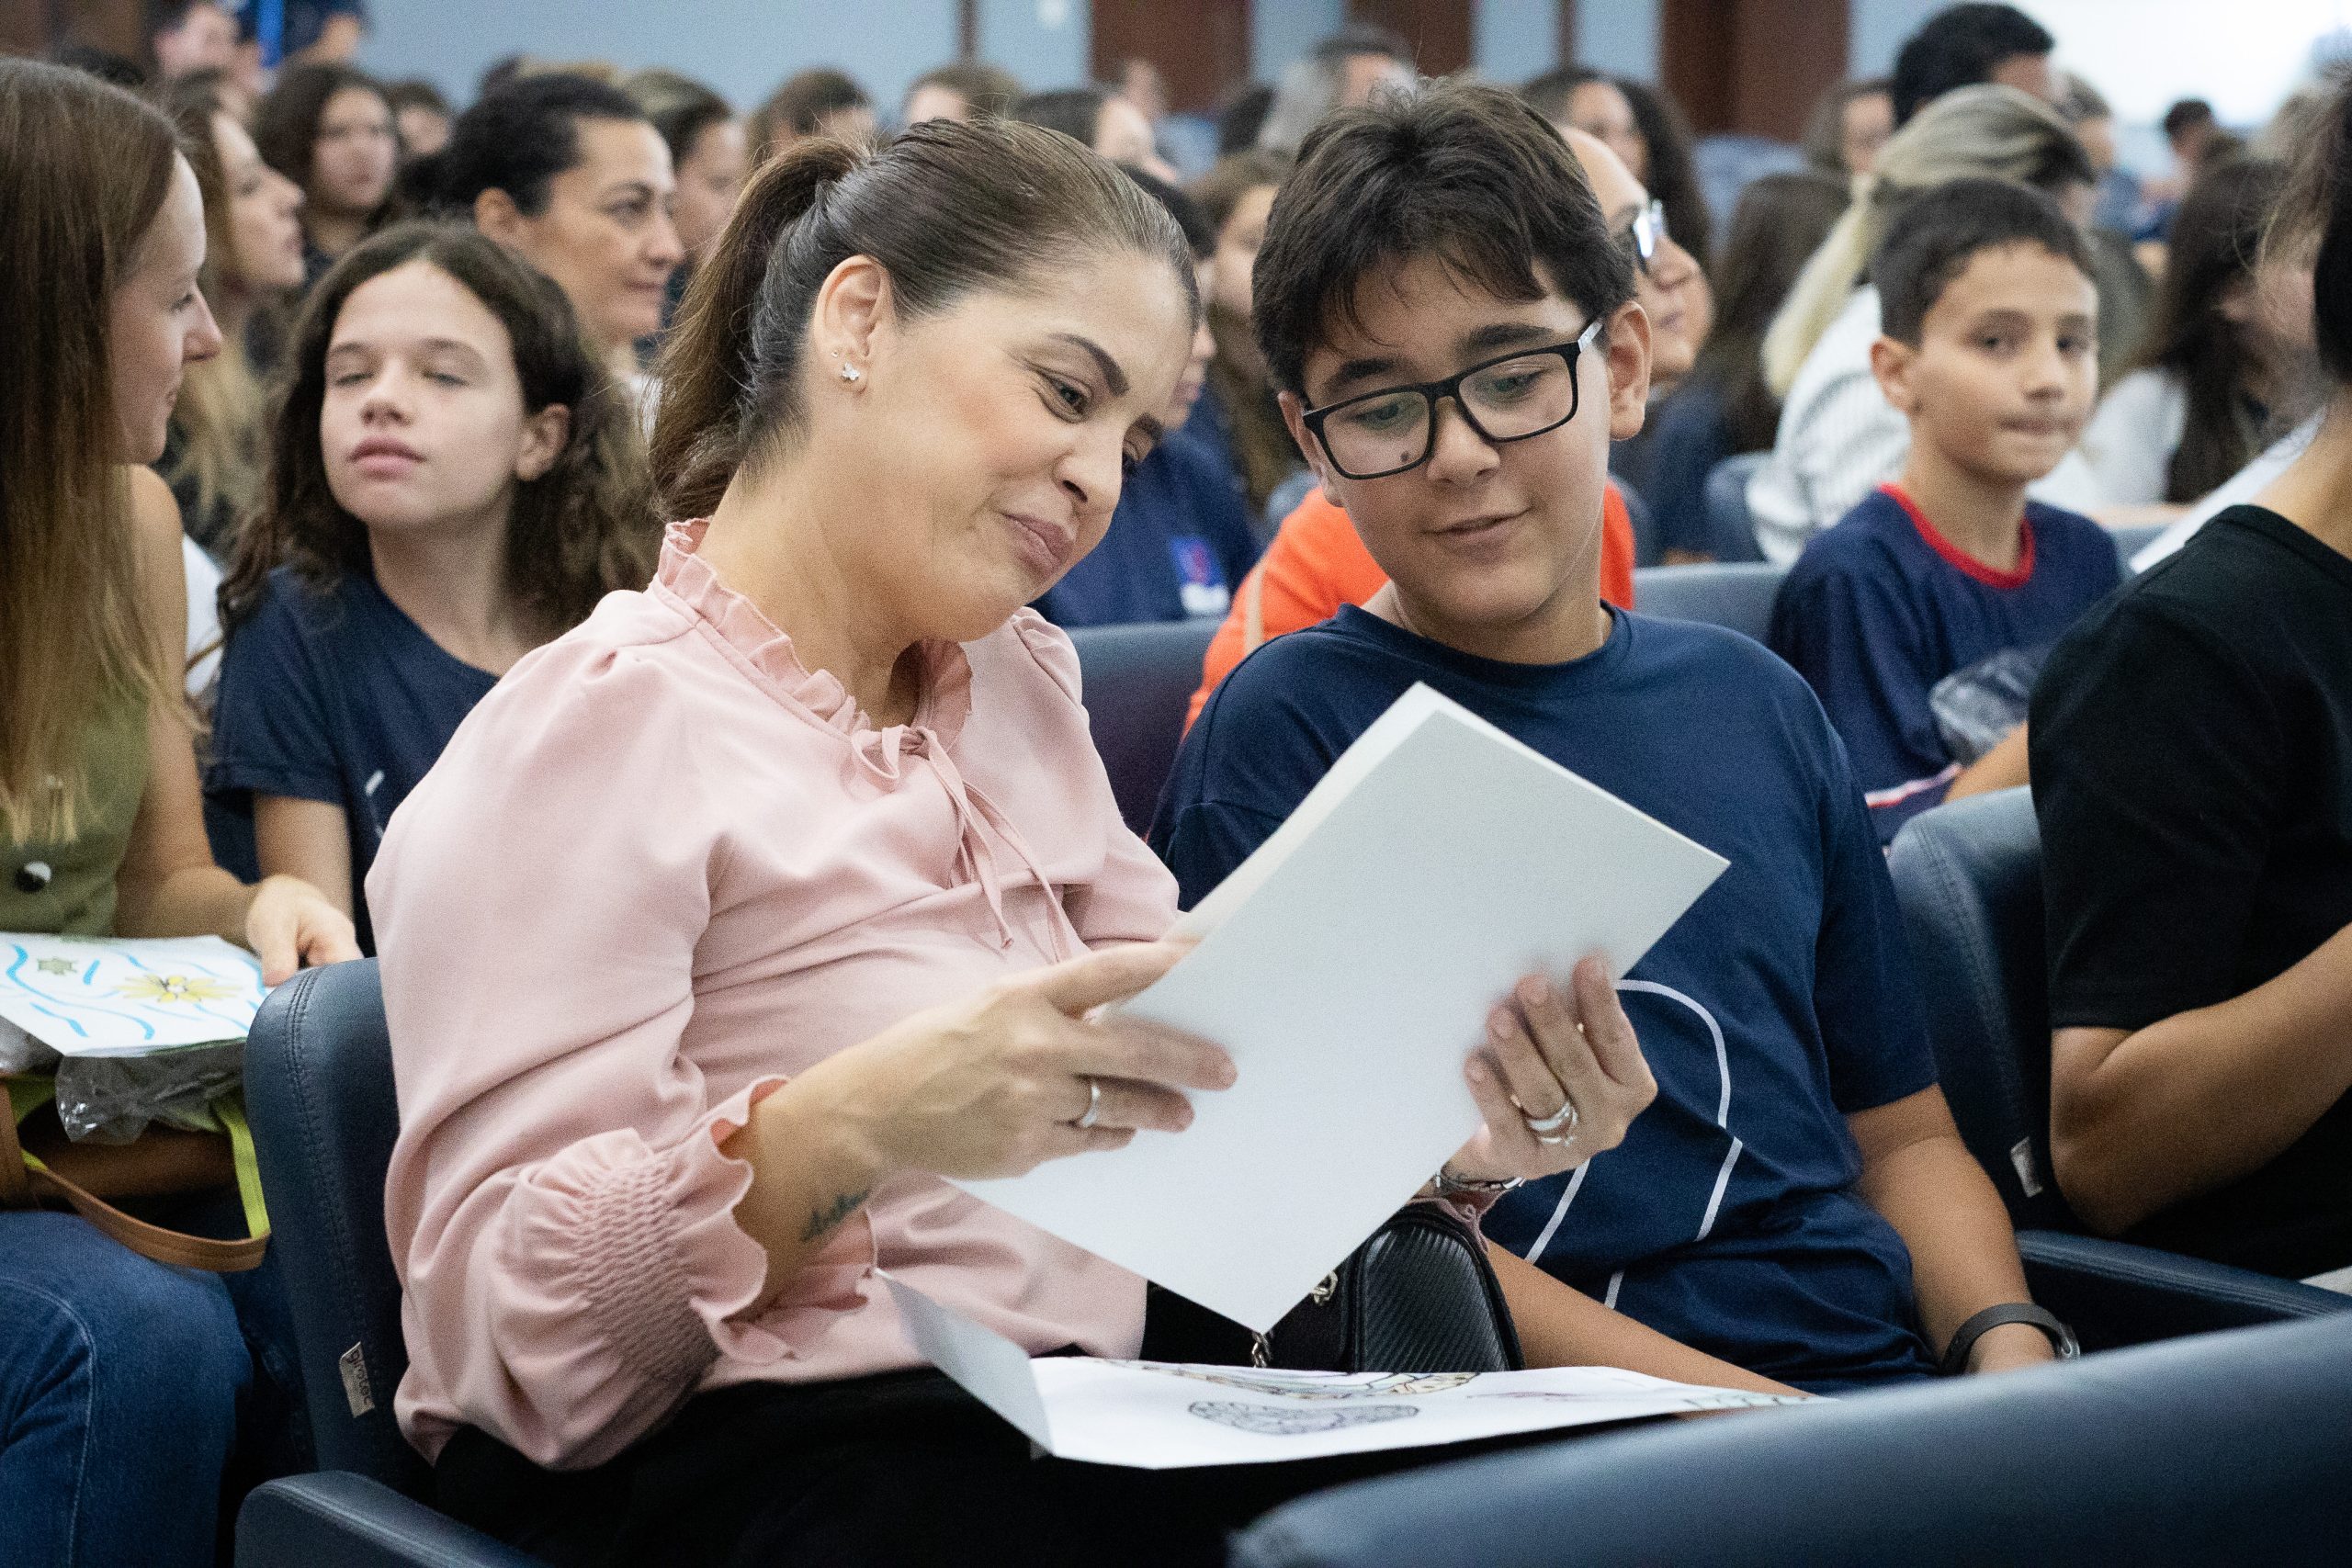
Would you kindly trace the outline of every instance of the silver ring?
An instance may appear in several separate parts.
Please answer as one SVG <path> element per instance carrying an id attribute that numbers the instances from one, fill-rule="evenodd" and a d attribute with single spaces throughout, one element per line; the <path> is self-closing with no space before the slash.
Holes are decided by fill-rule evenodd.
<path id="1" fill-rule="evenodd" d="M 1535 1134 L 1535 1141 L 1542 1145 L 1556 1148 L 1564 1148 L 1575 1144 L 1577 1135 L 1573 1132 L 1557 1134 Z"/>
<path id="2" fill-rule="evenodd" d="M 1070 1123 L 1078 1130 L 1090 1130 L 1097 1124 L 1102 1104 L 1102 1093 L 1099 1079 L 1088 1077 L 1089 1102 L 1083 1114 Z"/>
<path id="3" fill-rule="evenodd" d="M 1538 1118 L 1528 1114 L 1522 1107 L 1521 1115 L 1530 1133 L 1541 1141 L 1556 1145 L 1572 1140 L 1580 1117 L 1573 1100 L 1568 1098 L 1558 1111 L 1548 1116 Z M 1566 1136 L 1555 1139 L 1548 1135 L 1565 1132 Z"/>

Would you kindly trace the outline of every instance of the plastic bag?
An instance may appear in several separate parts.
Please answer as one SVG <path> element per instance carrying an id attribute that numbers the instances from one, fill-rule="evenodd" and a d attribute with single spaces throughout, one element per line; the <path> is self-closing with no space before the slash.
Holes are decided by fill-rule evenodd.
<path id="1" fill-rule="evenodd" d="M 1942 740 L 1951 758 L 1963 766 L 1973 764 L 2010 735 L 2026 719 L 2032 688 L 2049 649 L 2007 649 L 1943 678 L 1931 688 L 1929 702 Z"/>
<path id="2" fill-rule="evenodd" d="M 129 1144 L 153 1122 L 197 1132 L 220 1132 L 209 1102 L 241 1087 L 243 1046 L 242 1042 L 170 1050 L 140 1056 L 80 1056 L 59 1059 L 54 1068 L 56 1110 L 69 1139 L 106 1144 Z"/>

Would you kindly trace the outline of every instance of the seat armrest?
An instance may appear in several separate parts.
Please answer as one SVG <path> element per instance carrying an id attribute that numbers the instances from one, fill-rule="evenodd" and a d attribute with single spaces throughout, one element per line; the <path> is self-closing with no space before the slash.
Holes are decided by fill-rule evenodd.
<path id="1" fill-rule="evenodd" d="M 2033 1298 L 2073 1325 L 2087 1348 L 2103 1348 L 2352 1310 L 2352 1295 L 2120 1241 L 2047 1230 L 2024 1230 L 2016 1237 Z"/>
<path id="2" fill-rule="evenodd" d="M 235 1568 L 311 1568 L 332 1563 L 337 1568 L 546 1568 L 540 1562 L 365 1476 L 352 1472 L 322 1472 L 267 1483 L 250 1494 L 240 1511 L 236 1527 Z"/>

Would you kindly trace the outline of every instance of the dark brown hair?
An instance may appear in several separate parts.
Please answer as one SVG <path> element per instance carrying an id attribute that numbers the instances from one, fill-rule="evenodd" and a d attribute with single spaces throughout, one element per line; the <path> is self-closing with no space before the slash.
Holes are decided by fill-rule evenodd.
<path id="1" fill-rule="evenodd" d="M 334 62 L 313 62 L 289 68 L 256 108 L 254 136 L 262 158 L 308 193 L 320 123 L 332 99 L 347 89 L 369 92 L 384 103 L 397 150 L 399 146 L 398 123 L 390 97 L 380 82 L 356 68 Z M 380 220 L 390 214 L 380 209 L 374 220 Z"/>
<path id="2" fill-rule="evenodd" d="M 743 193 L 709 261 L 696 270 L 662 358 L 662 394 L 652 446 L 654 474 L 673 516 L 707 514 L 738 468 L 770 457 L 799 424 L 802 346 L 818 290 L 833 270 L 851 256 L 871 256 L 888 275 L 897 310 L 910 320 L 938 313 L 976 289 L 1020 288 L 1048 269 L 1122 249 L 1165 260 L 1197 309 L 1192 254 L 1170 213 L 1115 167 L 1051 130 L 989 117 L 970 122 L 925 121 L 875 152 L 821 137 L 802 141 L 761 167 Z"/>
<path id="3" fill-rule="evenodd" d="M 1855 173 L 1846 165 L 1844 154 L 1845 114 L 1849 106 L 1860 98 L 1880 95 L 1892 96 L 1892 81 L 1886 76 L 1849 79 L 1824 91 L 1809 119 L 1801 144 L 1811 167 L 1843 178 Z"/>
<path id="4" fill-rule="evenodd" d="M 673 168 L 681 168 L 694 152 L 697 140 L 707 129 L 733 119 L 733 109 L 727 100 L 703 83 L 673 71 L 659 67 L 638 71 L 623 80 L 620 86 L 645 113 L 670 150 Z"/>
<path id="5" fill-rule="evenodd" d="M 1251 510 L 1262 513 L 1274 490 L 1300 467 L 1299 452 L 1284 423 L 1246 313 L 1238 315 L 1212 301 L 1205 312 L 1216 348 L 1209 371 L 1209 383 L 1230 424 L 1233 452 Z M 1190 190 L 1210 229 L 1213 248 L 1246 197 L 1255 190 L 1280 186 L 1294 165 L 1289 156 L 1255 148 L 1223 156 Z"/>
<path id="6" fill-rule="evenodd" d="M 2324 107 L 2310 118 L 2310 134 L 2292 167 L 2267 245 L 2313 252 L 2313 332 L 2319 357 L 2330 378 L 2340 386 L 2352 385 L 2352 72 L 2338 72 Z"/>
<path id="7" fill-rule="evenodd" d="M 1921 344 L 1927 315 L 1979 254 L 2023 245 L 2037 248 L 2075 266 L 2086 281 L 2095 282 L 2091 257 L 2081 231 L 2050 195 L 2013 181 L 1982 176 L 1951 180 L 1901 209 L 1892 220 L 1871 264 L 1870 279 L 1880 297 L 1881 331 L 1887 338 L 1916 347 Z"/>
<path id="8" fill-rule="evenodd" d="M 1253 277 L 1253 327 L 1275 386 L 1299 393 L 1308 351 L 1339 321 L 1351 320 L 1360 287 L 1376 273 L 1427 255 L 1498 298 L 1534 301 L 1546 295 L 1539 266 L 1557 290 L 1596 321 L 1607 316 L 1634 295 L 1633 260 L 1612 236 L 1579 164 L 1552 124 L 1521 98 L 1501 88 L 1448 81 L 1410 97 L 1388 97 L 1328 117 L 1302 144 L 1297 168 L 1278 193 Z"/>
<path id="9" fill-rule="evenodd" d="M 1678 106 L 1662 91 L 1628 77 L 1611 79 L 1626 98 L 1648 153 L 1648 171 L 1643 182 L 1652 197 L 1662 205 L 1672 238 L 1705 271 L 1712 271 L 1713 222 L 1696 168 L 1693 136 Z"/>
<path id="10" fill-rule="evenodd" d="M 1764 450 L 1773 446 L 1781 403 L 1765 379 L 1761 361 L 1762 339 L 1798 275 L 1848 206 L 1848 182 L 1842 177 L 1811 169 L 1766 175 L 1748 184 L 1735 212 L 1718 261 L 1715 323 L 1692 369 L 1690 381 L 1711 383 L 1718 389 L 1731 453 Z"/>
<path id="11" fill-rule="evenodd" d="M 178 156 L 173 129 L 161 114 L 126 91 L 65 67 L 0 58 L 0 254 L 8 258 L 13 282 L 0 292 L 0 841 L 71 837 L 87 783 L 79 751 L 82 728 L 110 703 L 138 697 L 155 705 L 175 700 L 170 672 L 180 650 L 165 650 L 145 608 L 109 372 L 109 310 L 167 196 Z"/>
<path id="12" fill-rule="evenodd" d="M 2205 165 L 2177 209 L 2169 235 L 2167 260 L 2132 368 L 2166 371 L 2178 378 L 2186 394 L 2186 423 L 2167 467 L 2164 502 L 2191 502 L 2208 493 L 2244 467 L 2256 454 L 2265 434 L 2245 397 L 2256 358 L 2245 329 L 2222 316 L 2219 306 L 2233 289 L 2252 289 L 2264 234 L 2271 221 L 2288 173 L 2282 164 L 2268 160 L 2235 159 Z"/>
<path id="13" fill-rule="evenodd" d="M 1017 101 L 1010 111 L 1012 118 L 1057 130 L 1091 148 L 1096 141 L 1101 116 L 1112 95 L 1100 87 L 1088 85 L 1028 94 Z"/>
<path id="14" fill-rule="evenodd" d="M 908 88 L 908 99 L 924 86 L 936 86 L 959 95 L 972 114 L 1004 115 L 1023 95 L 1022 83 L 1008 71 L 984 62 L 956 62 L 934 69 L 917 78 Z"/>
<path id="15" fill-rule="evenodd" d="M 288 564 L 322 592 L 346 574 L 372 570 L 367 528 L 336 501 L 327 481 L 320 426 L 326 387 L 325 358 L 342 307 L 362 284 L 412 261 L 426 262 L 458 282 L 498 319 L 509 335 L 526 411 L 533 413 L 560 403 L 571 412 L 565 445 L 545 474 L 516 485 L 506 541 L 507 586 L 516 604 L 541 633 L 550 637 L 580 621 L 605 592 L 646 585 L 660 542 L 634 412 L 583 340 L 571 306 L 559 286 L 470 227 L 412 221 L 385 231 L 351 250 L 314 288 L 297 326 L 272 413 L 272 457 L 261 506 L 241 535 L 236 558 L 220 595 L 222 624 L 231 629 L 257 608 L 273 569 Z"/>
<path id="16" fill-rule="evenodd" d="M 445 215 L 471 220 L 478 197 L 491 188 L 503 191 L 522 214 L 534 218 L 546 210 L 555 177 L 581 164 L 580 126 L 586 121 L 651 122 L 639 102 L 615 85 L 571 72 L 548 72 L 518 76 L 483 95 L 455 121 L 450 141 L 439 155 L 435 204 Z"/>
<path id="17" fill-rule="evenodd" d="M 1269 186 L 1278 187 L 1289 173 L 1294 162 L 1286 155 L 1253 149 L 1224 155 L 1187 190 L 1215 234 L 1219 236 L 1244 197 L 1251 191 Z"/>
<path id="18" fill-rule="evenodd" d="M 816 133 L 824 116 L 842 110 L 871 106 L 868 95 L 855 80 L 838 69 L 820 67 L 802 71 L 786 79 L 752 116 L 747 127 L 752 157 L 757 160 L 770 156 L 799 138 Z"/>

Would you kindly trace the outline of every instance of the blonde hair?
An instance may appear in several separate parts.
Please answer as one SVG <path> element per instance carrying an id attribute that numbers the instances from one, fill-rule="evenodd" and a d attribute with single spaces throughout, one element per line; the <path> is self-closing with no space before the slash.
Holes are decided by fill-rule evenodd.
<path id="1" fill-rule="evenodd" d="M 71 839 L 89 784 L 83 750 L 85 726 L 115 702 L 172 702 L 175 681 L 145 599 L 113 402 L 107 331 L 111 298 L 130 272 L 168 193 L 177 154 L 173 129 L 162 115 L 127 92 L 64 67 L 3 59 L 0 65 L 0 247 L 17 281 L 0 292 L 0 840 Z"/>
<path id="2" fill-rule="evenodd" d="M 195 480 L 196 506 L 189 521 L 199 543 L 217 556 L 229 550 L 233 537 L 207 536 L 205 526 L 220 511 L 232 522 L 244 516 L 259 499 L 261 474 L 259 438 L 264 414 L 263 393 L 240 334 L 232 333 L 213 358 L 187 367 L 174 414 L 182 437 L 177 471 Z M 183 81 L 163 91 L 159 104 L 175 124 L 202 195 L 208 240 L 207 258 L 198 282 L 209 299 L 221 299 L 226 274 L 236 266 L 230 190 L 218 146 L 215 118 L 229 112 L 212 85 Z"/>
<path id="3" fill-rule="evenodd" d="M 1804 268 L 1763 339 L 1762 360 L 1767 381 L 1775 395 L 1785 399 L 1804 361 L 1861 281 L 1894 212 L 1910 198 L 1949 181 L 1964 177 L 1997 177 L 2047 190 L 2071 184 L 2096 183 L 2088 157 L 2055 108 L 2017 88 L 1987 84 L 1957 89 L 1932 101 L 1890 139 L 1879 154 L 1874 174 L 1854 177 L 1849 205 Z"/>

